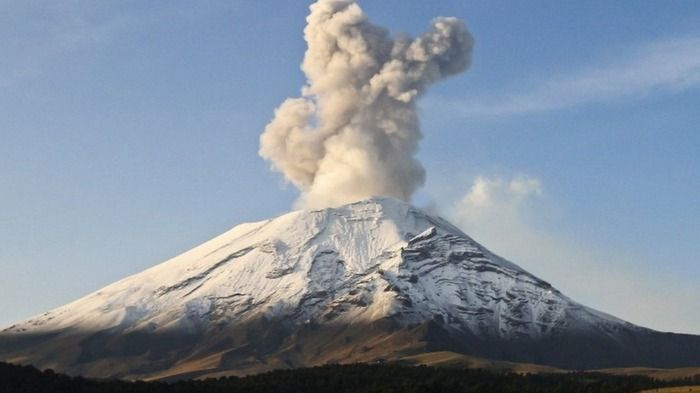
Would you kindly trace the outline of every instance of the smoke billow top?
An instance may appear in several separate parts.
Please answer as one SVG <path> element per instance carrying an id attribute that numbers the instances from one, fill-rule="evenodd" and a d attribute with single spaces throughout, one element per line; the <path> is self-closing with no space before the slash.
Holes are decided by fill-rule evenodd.
<path id="1" fill-rule="evenodd" d="M 324 207 L 347 203 L 375 195 L 391 196 L 406 200 L 425 182 L 425 171 L 415 156 L 421 136 L 415 101 L 430 84 L 462 71 L 470 65 L 473 41 L 462 22 L 455 18 L 440 17 L 433 20 L 429 31 L 416 38 L 405 36 L 391 37 L 386 30 L 369 22 L 360 7 L 353 0 L 320 0 L 311 6 L 304 33 L 308 47 L 301 65 L 308 81 L 300 97 L 287 99 L 276 109 L 274 117 L 261 136 L 260 154 L 302 192 L 297 204 L 306 207 Z"/>

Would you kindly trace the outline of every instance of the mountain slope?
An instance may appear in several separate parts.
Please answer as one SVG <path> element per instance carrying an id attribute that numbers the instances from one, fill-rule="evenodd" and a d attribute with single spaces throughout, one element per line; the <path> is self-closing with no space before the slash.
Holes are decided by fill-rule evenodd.
<path id="1" fill-rule="evenodd" d="M 113 284 L 72 303 L 3 330 L 0 334 L 0 359 L 53 368 L 75 374 L 145 378 L 157 376 L 191 376 L 221 372 L 248 373 L 274 368 L 340 362 L 375 361 L 439 350 L 447 350 L 497 359 L 535 363 L 568 368 L 595 368 L 629 366 L 677 367 L 700 364 L 700 340 L 697 336 L 665 334 L 642 328 L 576 303 L 545 282 L 485 249 L 451 224 L 392 198 L 374 198 L 336 208 L 293 212 L 271 220 L 240 225 L 218 237 L 164 263 Z"/>

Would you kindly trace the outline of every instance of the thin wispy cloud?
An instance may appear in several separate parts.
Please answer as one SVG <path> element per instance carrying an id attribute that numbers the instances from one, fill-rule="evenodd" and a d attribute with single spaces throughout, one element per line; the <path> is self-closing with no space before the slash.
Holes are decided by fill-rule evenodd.
<path id="1" fill-rule="evenodd" d="M 80 1 L 48 3 L 22 2 L 0 4 L 0 88 L 7 88 L 37 77 L 51 69 L 53 64 L 63 58 L 85 50 L 108 45 L 120 37 L 131 31 L 145 31 L 150 26 L 167 23 L 171 25 L 188 16 L 178 14 L 179 11 L 164 7 L 137 13 L 127 7 L 116 4 Z"/>
<path id="2" fill-rule="evenodd" d="M 452 101 L 436 98 L 432 105 L 444 108 L 460 117 L 486 117 L 516 115 L 556 110 L 587 104 L 603 103 L 617 100 L 642 98 L 658 92 L 677 92 L 700 87 L 700 36 L 693 36 L 660 41 L 644 45 L 622 55 L 617 60 L 591 64 L 585 67 L 543 79 L 526 87 L 521 87 L 513 91 Z"/>
<path id="3" fill-rule="evenodd" d="M 8 87 L 38 75 L 59 56 L 80 48 L 106 40 L 114 28 L 114 18 L 103 21 L 94 21 L 89 19 L 89 11 L 76 8 L 72 2 L 64 4 L 16 4 L 12 6 L 6 4 L 2 8 L 3 16 L 0 20 L 5 27 L 0 30 L 0 50 L 4 54 L 0 63 L 0 87 Z M 19 23 L 18 21 L 26 20 L 27 15 L 40 14 L 44 16 L 39 20 L 32 19 L 30 23 Z"/>

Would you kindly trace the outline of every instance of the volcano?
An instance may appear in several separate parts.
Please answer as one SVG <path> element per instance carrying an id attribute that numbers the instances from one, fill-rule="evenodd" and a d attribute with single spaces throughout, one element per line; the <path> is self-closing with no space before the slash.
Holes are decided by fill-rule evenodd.
<path id="1" fill-rule="evenodd" d="M 170 260 L 108 286 L 71 303 L 2 330 L 0 334 L 0 359 L 84 376 L 151 379 L 156 378 L 183 378 L 252 373 L 275 369 L 338 363 L 391 361 L 417 355 L 445 351 L 503 361 L 533 363 L 567 369 L 587 369 L 637 366 L 670 368 L 700 365 L 700 336 L 664 333 L 641 327 L 577 303 L 546 282 L 485 248 L 447 221 L 393 198 L 377 197 L 334 208 L 295 211 L 270 220 L 239 225 L 225 233 Z"/>

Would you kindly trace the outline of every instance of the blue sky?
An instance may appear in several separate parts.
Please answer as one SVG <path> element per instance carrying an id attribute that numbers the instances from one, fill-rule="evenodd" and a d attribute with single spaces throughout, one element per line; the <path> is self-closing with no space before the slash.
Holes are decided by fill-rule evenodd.
<path id="1" fill-rule="evenodd" d="M 308 2 L 100 2 L 72 1 L 54 3 L 0 2 L 0 238 L 0 326 L 58 306 L 189 249 L 240 222 L 264 219 L 288 211 L 297 195 L 257 154 L 259 136 L 280 101 L 297 94 L 305 79 L 299 68 L 305 47 L 302 35 Z M 696 2 L 516 2 L 455 0 L 434 2 L 378 1 L 359 2 L 372 20 L 394 32 L 421 33 L 434 15 L 456 16 L 465 21 L 476 42 L 472 69 L 432 87 L 421 103 L 423 138 L 419 155 L 429 177 L 414 203 L 439 211 L 488 247 L 548 280 L 576 300 L 631 321 L 659 329 L 700 334 L 700 197 L 700 3 Z"/>

